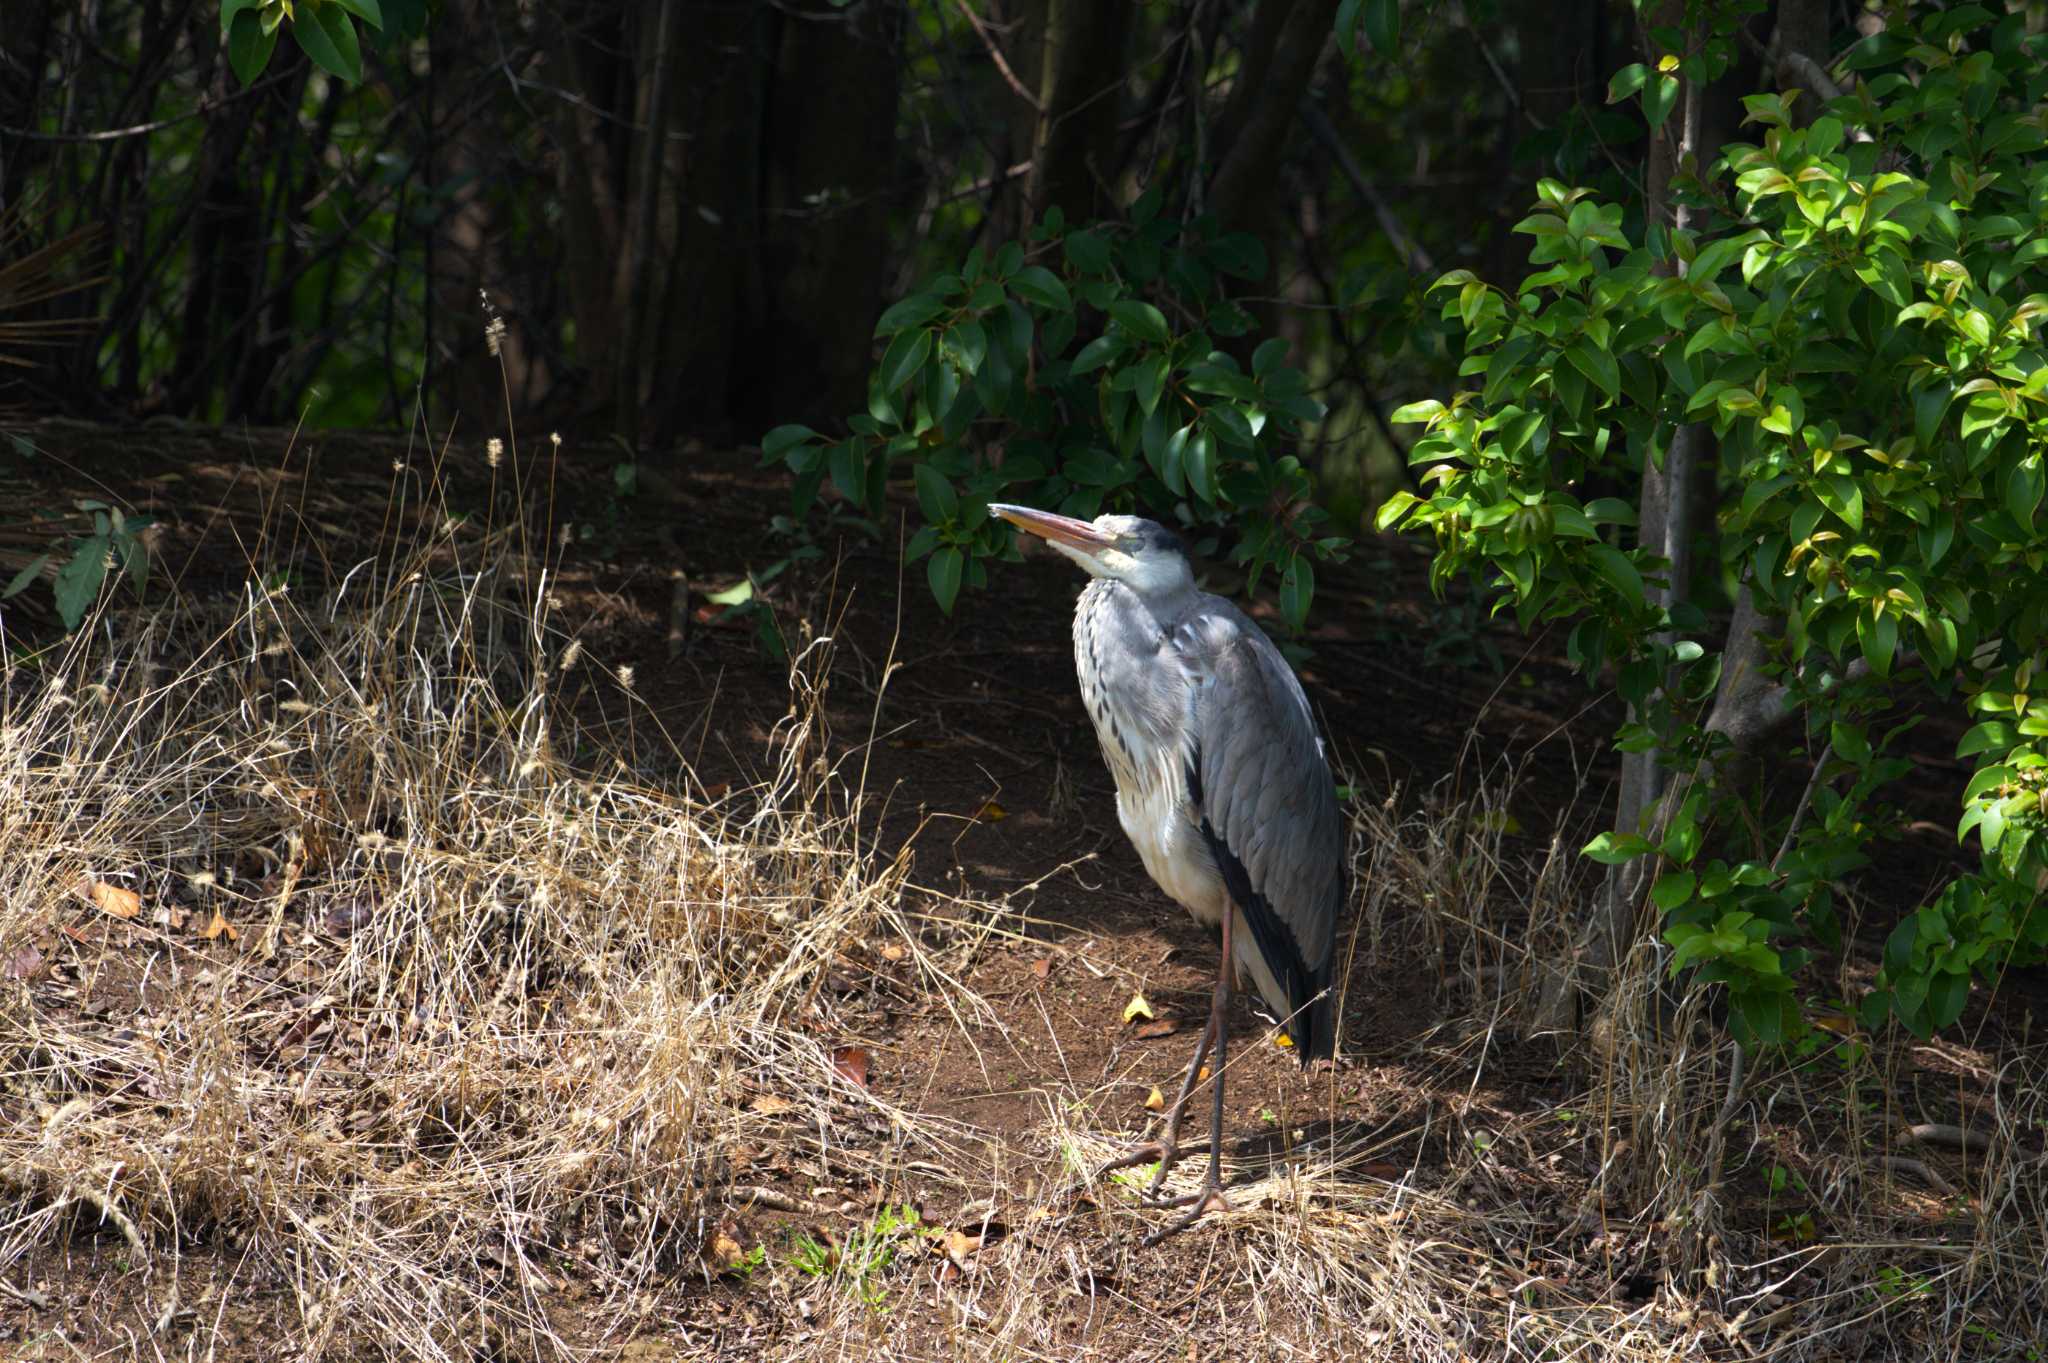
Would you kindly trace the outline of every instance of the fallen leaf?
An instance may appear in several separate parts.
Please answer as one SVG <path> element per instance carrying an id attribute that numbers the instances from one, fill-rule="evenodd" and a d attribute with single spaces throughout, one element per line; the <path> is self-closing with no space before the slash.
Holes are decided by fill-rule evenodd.
<path id="1" fill-rule="evenodd" d="M 965 1270 L 968 1266 L 965 1262 L 967 1256 L 974 1254 L 983 1244 L 983 1236 L 970 1235 L 958 1230 L 949 1230 L 944 1237 L 944 1248 L 948 1258 Z"/>
<path id="2" fill-rule="evenodd" d="M 1170 1018 L 1149 1020 L 1139 1024 L 1135 1031 L 1135 1038 L 1141 1040 L 1148 1040 L 1171 1035 L 1179 1029 L 1177 1020 Z"/>
<path id="3" fill-rule="evenodd" d="M 1121 1012 L 1123 1021 L 1128 1023 L 1138 1018 L 1152 1019 L 1155 1015 L 1153 1009 L 1141 992 L 1136 992 Z"/>
<path id="4" fill-rule="evenodd" d="M 753 1099 L 749 1105 L 750 1109 L 762 1115 L 775 1116 L 784 1114 L 794 1109 L 796 1105 L 790 1100 L 774 1095 L 759 1095 Z"/>
<path id="5" fill-rule="evenodd" d="M 1150 1091 L 1144 1105 L 1147 1110 L 1154 1111 L 1164 1110 L 1165 1102 L 1164 1095 L 1158 1087 L 1154 1086 Z"/>
<path id="6" fill-rule="evenodd" d="M 229 942 L 233 943 L 239 940 L 239 931 L 226 920 L 220 911 L 216 908 L 203 935 L 206 940 L 215 940 L 225 933 Z"/>
<path id="7" fill-rule="evenodd" d="M 862 1047 L 839 1047 L 834 1050 L 832 1058 L 835 1072 L 858 1086 L 865 1088 L 869 1082 L 869 1053 Z"/>
<path id="8" fill-rule="evenodd" d="M 746 1253 L 738 1241 L 722 1229 L 714 1232 L 705 1250 L 705 1259 L 715 1273 L 732 1273 L 740 1271 L 746 1264 Z"/>
<path id="9" fill-rule="evenodd" d="M 995 800 L 991 799 L 984 803 L 975 816 L 977 820 L 985 820 L 991 822 L 999 822 L 1009 817 L 1008 811 Z"/>
<path id="10" fill-rule="evenodd" d="M 25 942 L 8 955 L 5 962 L 5 974 L 10 978 L 21 980 L 31 979 L 43 968 L 44 954 L 31 942 Z"/>
<path id="11" fill-rule="evenodd" d="M 880 955 L 889 962 L 899 962 L 905 958 L 907 950 L 899 944 L 891 943 L 880 947 Z"/>
<path id="12" fill-rule="evenodd" d="M 86 896 L 107 914 L 124 919 L 131 919 L 137 916 L 141 907 L 141 896 L 133 890 L 100 881 L 93 881 Z"/>
<path id="13" fill-rule="evenodd" d="M 1040 957 L 1034 960 L 1030 966 L 1031 972 L 1041 981 L 1048 979 L 1051 966 L 1049 958 Z"/>
<path id="14" fill-rule="evenodd" d="M 1211 1069 L 1207 1064 L 1203 1064 L 1200 1068 L 1197 1078 L 1197 1082 L 1205 1081 L 1211 1076 Z"/>
<path id="15" fill-rule="evenodd" d="M 1295 1043 L 1289 1034 L 1283 1031 L 1275 1034 L 1275 1045 L 1281 1048 L 1292 1048 Z"/>

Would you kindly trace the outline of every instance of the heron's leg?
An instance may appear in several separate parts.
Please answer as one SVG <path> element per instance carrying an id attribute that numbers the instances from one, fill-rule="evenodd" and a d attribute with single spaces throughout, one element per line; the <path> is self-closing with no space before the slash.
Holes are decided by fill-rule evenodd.
<path id="1" fill-rule="evenodd" d="M 1227 1035 L 1225 1019 L 1229 1002 L 1232 967 L 1230 947 L 1234 909 L 1225 914 L 1222 933 L 1222 963 L 1212 1008 L 1211 1026 L 1214 1031 L 1214 1079 L 1210 1149 L 1207 1175 L 1200 1191 L 1187 1197 L 1174 1199 L 1165 1205 L 1186 1205 L 1189 1210 L 1165 1227 L 1145 1237 L 1142 1243 L 1149 1247 L 1187 1227 L 1211 1210 L 1230 1210 L 1221 1180 Z M 1162 1167 L 1161 1177 L 1155 1180 L 1155 1189 L 1164 1176 Z"/>
<path id="2" fill-rule="evenodd" d="M 1157 1161 L 1158 1167 L 1143 1196 L 1149 1199 L 1156 1197 L 1167 1173 L 1178 1158 L 1178 1134 L 1187 1103 L 1201 1075 L 1202 1067 L 1220 1027 L 1220 1015 L 1213 1007 L 1176 1097 L 1166 1111 L 1164 1128 L 1158 1138 L 1138 1143 L 1123 1154 L 1103 1165 L 1095 1174 L 1095 1181 L 1114 1171 Z"/>

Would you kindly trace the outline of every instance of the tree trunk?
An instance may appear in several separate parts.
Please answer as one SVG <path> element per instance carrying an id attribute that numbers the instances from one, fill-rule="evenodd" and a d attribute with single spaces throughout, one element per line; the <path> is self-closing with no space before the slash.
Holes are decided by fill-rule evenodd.
<path id="1" fill-rule="evenodd" d="M 747 301 L 763 293 L 757 256 L 760 146 L 767 40 L 777 14 L 768 6 L 705 0 L 681 0 L 666 62 L 658 62 L 661 7 L 568 6 L 550 48 L 548 79 L 579 97 L 557 102 L 556 134 L 564 211 L 563 228 L 576 329 L 575 350 L 592 408 L 636 448 L 651 435 L 658 444 L 682 428 L 724 424 L 733 371 L 734 336 Z"/>
<path id="2" fill-rule="evenodd" d="M 1340 0 L 1294 0 L 1273 35 L 1270 51 L 1262 56 L 1257 24 L 1252 49 L 1246 53 L 1245 76 L 1218 122 L 1217 169 L 1209 187 L 1208 206 L 1225 230 L 1256 230 L 1274 206 L 1281 155 L 1287 133 L 1331 33 Z"/>
<path id="3" fill-rule="evenodd" d="M 1654 459 L 1646 460 L 1639 512 L 1639 545 L 1669 562 L 1667 585 L 1650 590 L 1653 602 L 1671 610 L 1687 599 L 1691 534 L 1689 489 L 1704 430 L 1694 423 L 1678 426 L 1660 468 Z M 1688 229 L 1690 209 L 1671 203 L 1670 184 L 1682 160 L 1700 157 L 1699 138 L 1705 91 L 1688 79 L 1682 92 L 1679 126 L 1651 136 L 1645 183 L 1645 231 L 1653 238 L 1662 231 Z M 1636 935 L 1637 919 L 1658 859 L 1647 855 L 1614 866 L 1607 875 L 1604 919 L 1588 944 L 1584 963 L 1598 975 L 1611 970 L 1626 954 Z M 1668 778 L 1659 749 L 1623 755 L 1615 821 L 1617 830 L 1655 836 L 1649 821 L 1662 802 Z M 1645 26 L 1674 25 L 1683 20 L 1683 4 L 1667 0 Z M 1646 50 L 1646 59 L 1654 65 L 1659 54 Z M 1670 635 L 1659 635 L 1659 642 L 1671 643 Z"/>
<path id="4" fill-rule="evenodd" d="M 1040 110 L 1035 131 L 1030 199 L 1035 216 L 1057 204 L 1071 223 L 1086 222 L 1117 211 L 1115 152 L 1126 72 L 1125 51 L 1129 34 L 1131 5 L 1110 0 L 1048 0 L 1038 86 Z"/>
<path id="5" fill-rule="evenodd" d="M 759 253 L 766 290 L 740 331 L 732 410 L 743 435 L 792 420 L 822 427 L 864 407 L 886 258 L 899 79 L 900 11 L 893 6 L 867 5 L 843 9 L 820 0 L 784 13 L 767 102 Z"/>
<path id="6" fill-rule="evenodd" d="M 1785 687 L 1772 683 L 1764 673 L 1768 643 L 1777 630 L 1744 586 L 1724 642 L 1722 674 L 1705 729 L 1728 738 L 1732 751 L 1717 769 L 1698 772 L 1689 780 L 1670 786 L 1654 752 L 1624 755 L 1615 827 L 1623 831 L 1641 831 L 1656 842 L 1694 780 L 1721 784 L 1750 769 L 1759 750 L 1794 716 Z M 1666 604 L 1681 600 L 1689 566 L 1689 486 L 1698 450 L 1708 442 L 1703 426 L 1680 426 L 1662 470 L 1646 469 L 1640 517 L 1644 545 L 1672 560 Z M 1597 973 L 1618 964 L 1632 942 L 1656 858 L 1644 857 L 1613 867 L 1608 877 L 1604 924 L 1589 943 L 1583 961 Z M 1823 0 L 1785 0 L 1779 11 L 1781 45 L 1794 32 L 1826 49 L 1828 30 Z M 1670 159 L 1665 139 L 1655 139 L 1646 182 L 1647 218 L 1659 221 L 1676 161 Z M 1699 144 L 1700 110 L 1705 92 L 1688 85 L 1683 98 L 1683 127 L 1678 155 L 1709 156 Z M 1780 83 L 1809 73 L 1815 64 L 1792 59 L 1797 50 L 1786 47 L 1777 66 Z M 1676 19 L 1679 6 L 1673 5 L 1653 23 Z M 1687 226 L 1683 207 L 1673 216 L 1676 226 Z M 1818 111 L 1816 98 L 1805 111 L 1808 121 Z"/>
<path id="7" fill-rule="evenodd" d="M 507 404 L 524 412 L 544 397 L 552 383 L 550 369 L 524 324 L 537 300 L 506 295 L 502 204 L 504 149 L 509 142 L 506 112 L 490 90 L 478 90 L 473 82 L 503 83 L 497 72 L 479 68 L 474 54 L 490 52 L 489 0 L 457 0 L 443 6 L 429 29 L 434 105 L 450 110 L 480 94 L 481 109 L 467 117 L 446 119 L 432 131 L 427 184 L 450 187 L 433 229 L 430 270 L 428 380 L 441 424 L 455 418 L 470 435 L 501 426 Z M 494 356 L 486 340 L 485 295 L 507 324 Z"/>

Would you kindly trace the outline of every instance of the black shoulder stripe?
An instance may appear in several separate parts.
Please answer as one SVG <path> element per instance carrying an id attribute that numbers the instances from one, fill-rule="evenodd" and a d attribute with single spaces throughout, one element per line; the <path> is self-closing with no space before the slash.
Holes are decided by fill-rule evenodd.
<path id="1" fill-rule="evenodd" d="M 1246 867 L 1215 832 L 1206 816 L 1201 821 L 1201 833 L 1221 873 L 1231 897 L 1243 913 L 1258 950 L 1286 994 L 1285 1011 L 1291 1016 L 1286 1028 L 1296 1041 L 1300 1060 L 1305 1066 L 1313 1056 L 1330 1054 L 1329 1040 L 1318 1035 L 1318 1020 L 1326 1010 L 1313 1002 L 1321 988 L 1308 969 L 1295 935 L 1266 899 L 1253 889 Z M 1281 1007 L 1280 1000 L 1266 1000 L 1272 1006 Z"/>

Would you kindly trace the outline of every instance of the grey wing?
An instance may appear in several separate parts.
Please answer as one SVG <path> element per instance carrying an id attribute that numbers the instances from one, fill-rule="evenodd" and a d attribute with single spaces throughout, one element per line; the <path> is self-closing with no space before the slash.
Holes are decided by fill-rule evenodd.
<path id="1" fill-rule="evenodd" d="M 1233 899 L 1251 931 L 1248 947 L 1264 967 L 1253 974 L 1277 987 L 1265 1002 L 1293 1020 L 1289 1028 L 1304 1060 L 1331 1053 L 1335 1039 L 1329 995 L 1336 922 L 1346 896 L 1343 833 L 1332 778 L 1305 694 L 1288 664 L 1255 623 L 1227 603 L 1214 599 L 1175 631 L 1174 641 L 1196 683 L 1191 698 L 1193 741 L 1188 757 L 1190 793 L 1205 839 Z"/>

